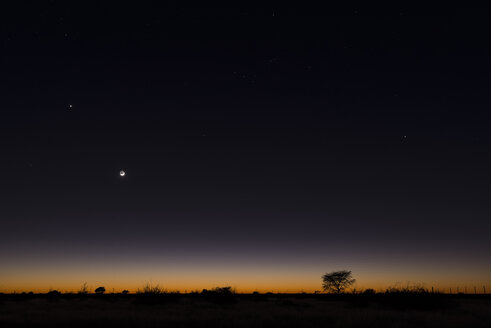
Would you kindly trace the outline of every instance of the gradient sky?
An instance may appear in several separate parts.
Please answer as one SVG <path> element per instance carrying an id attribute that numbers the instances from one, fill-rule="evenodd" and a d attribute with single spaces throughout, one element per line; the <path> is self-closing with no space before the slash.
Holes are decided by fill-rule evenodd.
<path id="1" fill-rule="evenodd" d="M 180 291 L 231 285 L 242 291 L 319 291 L 322 273 L 340 269 L 352 270 L 360 288 L 383 288 L 400 283 L 423 283 L 440 288 L 491 285 L 490 198 L 489 61 L 488 20 L 482 8 L 351 7 L 290 7 L 284 4 L 261 6 L 229 4 L 225 7 L 190 6 L 177 1 L 164 4 L 134 2 L 132 6 L 114 2 L 19 1 L 1 5 L 0 58 L 0 291 L 27 290 L 76 290 L 86 281 L 90 286 L 134 290 L 149 282 Z"/>

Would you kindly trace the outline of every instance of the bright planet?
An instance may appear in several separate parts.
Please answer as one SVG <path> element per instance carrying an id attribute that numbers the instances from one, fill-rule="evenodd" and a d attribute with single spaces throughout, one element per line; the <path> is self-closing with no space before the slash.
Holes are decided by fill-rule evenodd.
<path id="1" fill-rule="evenodd" d="M 121 177 L 124 177 L 126 174 L 127 173 L 123 170 L 122 169 L 119 173 Z"/>

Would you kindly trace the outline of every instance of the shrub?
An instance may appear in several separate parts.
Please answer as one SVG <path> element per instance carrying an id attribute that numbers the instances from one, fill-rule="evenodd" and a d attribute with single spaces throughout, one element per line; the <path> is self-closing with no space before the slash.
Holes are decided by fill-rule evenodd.
<path id="1" fill-rule="evenodd" d="M 62 293 L 57 290 L 50 290 L 47 294 L 47 295 L 52 296 L 57 296 L 62 295 L 60 294 Z"/>
<path id="2" fill-rule="evenodd" d="M 426 294 L 430 292 L 421 285 L 409 285 L 409 284 L 405 287 L 395 286 L 387 288 L 385 292 L 387 294 Z"/>
<path id="3" fill-rule="evenodd" d="M 154 286 L 149 283 L 147 283 L 143 286 L 143 290 L 138 289 L 137 294 L 154 295 L 164 294 L 165 293 L 165 289 L 161 288 L 158 284 Z"/>
<path id="4" fill-rule="evenodd" d="M 89 290 L 89 289 L 86 282 L 83 283 L 85 284 L 83 284 L 78 292 L 78 294 L 88 294 Z"/>

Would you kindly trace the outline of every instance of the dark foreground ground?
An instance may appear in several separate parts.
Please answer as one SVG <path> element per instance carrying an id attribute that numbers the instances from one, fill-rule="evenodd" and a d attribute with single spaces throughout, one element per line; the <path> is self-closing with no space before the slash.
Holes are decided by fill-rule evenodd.
<path id="1" fill-rule="evenodd" d="M 156 295 L 122 295 L 118 294 L 98 295 L 77 295 L 73 294 L 51 295 L 18 295 L 0 295 L 0 327 L 252 327 L 491 327 L 491 295 L 445 295 L 431 294 L 415 295 L 405 294 L 397 295 L 389 294 L 361 295 L 313 295 L 309 294 L 281 295 L 200 295 L 180 295 L 176 294 Z"/>

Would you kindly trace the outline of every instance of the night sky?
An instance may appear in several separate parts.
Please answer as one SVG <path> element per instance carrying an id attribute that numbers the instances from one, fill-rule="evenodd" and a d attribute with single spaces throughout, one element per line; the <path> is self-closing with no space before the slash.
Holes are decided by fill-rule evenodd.
<path id="1" fill-rule="evenodd" d="M 182 291 L 230 285 L 241 291 L 320 291 L 322 274 L 333 270 L 352 269 L 358 288 L 379 288 L 412 282 L 440 288 L 491 285 L 490 197 L 491 169 L 489 42 L 489 13 L 480 7 L 376 7 L 287 5 L 283 2 L 259 6 L 234 1 L 220 7 L 170 2 L 137 2 L 11 1 L 0 6 L 0 291 L 76 290 L 82 285 L 135 290 L 147 282 Z"/>

